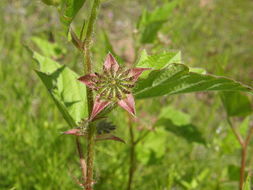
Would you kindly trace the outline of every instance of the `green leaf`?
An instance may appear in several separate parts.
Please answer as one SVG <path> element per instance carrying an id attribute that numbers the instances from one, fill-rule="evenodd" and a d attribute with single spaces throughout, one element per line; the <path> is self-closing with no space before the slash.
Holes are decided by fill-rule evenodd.
<path id="1" fill-rule="evenodd" d="M 156 8 L 154 11 L 150 12 L 149 12 L 146 10 L 144 10 L 138 22 L 137 27 L 141 32 L 141 43 L 145 44 L 148 43 L 153 43 L 156 38 L 158 32 L 166 21 L 167 21 L 169 16 L 170 16 L 172 11 L 176 6 L 178 3 L 178 1 L 173 1 L 165 4 L 161 7 Z"/>
<path id="2" fill-rule="evenodd" d="M 169 64 L 166 69 L 152 71 L 146 79 L 139 80 L 134 89 L 134 93 L 136 98 L 148 98 L 161 96 L 166 95 L 180 94 L 185 93 L 206 91 L 235 91 L 248 92 L 253 94 L 253 90 L 252 88 L 241 83 L 235 81 L 228 78 L 211 75 L 207 75 L 190 72 L 188 67 L 182 64 Z"/>
<path id="3" fill-rule="evenodd" d="M 156 126 L 162 126 L 168 131 L 176 135 L 176 136 L 184 138 L 186 140 L 191 143 L 194 142 L 198 143 L 205 144 L 206 142 L 198 128 L 191 123 L 191 119 L 189 114 L 177 110 L 171 106 L 167 106 L 161 110 L 161 115 L 160 113 L 159 118 L 155 125 Z"/>
<path id="4" fill-rule="evenodd" d="M 32 37 L 32 40 L 33 42 L 45 57 L 55 58 L 53 59 L 59 58 L 64 54 L 66 53 L 66 49 L 63 49 L 62 47 L 55 43 L 52 43 L 44 39 L 37 37 Z"/>
<path id="5" fill-rule="evenodd" d="M 154 42 L 154 41 L 156 38 L 158 31 L 161 29 L 162 25 L 167 21 L 154 21 L 156 22 L 152 22 L 147 25 L 144 30 L 142 34 L 141 41 L 141 43 L 145 44 Z"/>
<path id="6" fill-rule="evenodd" d="M 243 189 L 244 190 L 251 190 L 251 186 L 252 180 L 250 175 L 249 174 L 244 184 Z"/>
<path id="7" fill-rule="evenodd" d="M 245 95 L 241 93 L 237 92 L 222 92 L 221 94 L 221 98 L 224 106 L 226 110 L 228 116 L 245 116 L 251 114 L 253 110 L 252 107 L 251 103 L 248 97 Z"/>
<path id="8" fill-rule="evenodd" d="M 168 139 L 168 133 L 162 128 L 157 128 L 154 132 L 147 134 L 149 135 L 145 137 L 145 143 L 142 144 L 142 146 L 138 146 L 136 147 L 137 151 L 136 150 L 138 159 L 141 163 L 147 164 L 150 163 L 151 160 L 158 159 L 162 158 L 167 152 L 166 150 L 166 146 L 163 145 L 166 144 Z"/>
<path id="9" fill-rule="evenodd" d="M 229 164 L 228 169 L 229 180 L 233 181 L 237 181 L 240 177 L 240 167 L 235 165 L 230 165 Z"/>
<path id="10" fill-rule="evenodd" d="M 36 72 L 48 90 L 50 94 L 64 118 L 68 123 L 71 127 L 75 127 L 77 123 L 81 121 L 81 119 L 89 117 L 88 116 L 86 97 L 86 87 L 81 83 L 77 80 L 78 76 L 77 74 L 68 68 L 59 64 L 51 59 L 43 56 L 34 51 L 33 57 L 39 64 L 41 70 Z"/>
<path id="11" fill-rule="evenodd" d="M 191 123 L 191 119 L 189 114 L 183 112 L 175 109 L 175 108 L 171 106 L 166 106 L 168 107 L 164 107 L 161 111 L 160 116 L 159 114 L 159 118 L 164 118 L 169 119 L 176 125 L 186 125 Z"/>
<path id="12" fill-rule="evenodd" d="M 182 62 L 181 57 L 181 52 L 179 51 L 163 52 L 159 54 L 153 55 L 148 55 L 146 51 L 147 50 L 143 50 L 140 58 L 136 65 L 136 67 L 147 68 L 151 68 L 155 70 L 157 70 L 165 68 L 170 64 L 173 63 L 180 63 Z M 151 71 L 146 71 L 140 76 L 143 77 L 147 77 L 148 75 Z"/>
<path id="13" fill-rule="evenodd" d="M 61 0 L 60 17 L 61 22 L 66 25 L 68 29 L 69 27 L 69 26 L 72 22 L 75 17 L 80 9 L 81 9 L 86 0 Z"/>
<path id="14" fill-rule="evenodd" d="M 223 152 L 227 153 L 225 154 L 230 154 L 241 148 L 241 146 L 234 134 L 232 130 L 228 130 L 225 138 L 223 139 L 222 140 L 221 148 Z M 244 118 L 244 119 L 240 124 L 238 128 L 240 133 L 243 137 L 244 136 L 247 134 L 248 127 L 250 123 L 250 116 L 248 116 Z"/>
<path id="15" fill-rule="evenodd" d="M 197 143 L 204 144 L 205 146 L 206 142 L 204 138 L 203 138 L 201 133 L 198 129 L 197 127 L 192 124 L 182 125 L 177 125 L 173 123 L 174 122 L 169 119 L 165 118 L 161 118 L 156 122 L 156 126 L 163 126 L 165 129 L 166 130 L 174 134 L 179 137 L 183 138 L 189 142 L 191 143 L 195 142 Z"/>
<path id="16" fill-rule="evenodd" d="M 160 69 L 164 68 L 170 64 L 173 63 L 180 63 L 182 62 L 181 57 L 181 52 L 179 51 L 163 52 L 159 54 L 153 55 L 147 55 L 147 54 L 146 50 L 143 50 L 141 54 L 141 56 L 137 64 L 136 63 L 136 67 L 150 68 L 155 69 Z"/>
<path id="17" fill-rule="evenodd" d="M 48 5 L 56 6 L 57 7 L 60 3 L 61 0 L 42 0 L 42 2 Z"/>

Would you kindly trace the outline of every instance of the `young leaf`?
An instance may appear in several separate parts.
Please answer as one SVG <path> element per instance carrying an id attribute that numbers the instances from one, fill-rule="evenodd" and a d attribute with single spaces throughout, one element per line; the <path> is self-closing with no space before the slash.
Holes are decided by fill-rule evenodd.
<path id="1" fill-rule="evenodd" d="M 140 58 L 136 65 L 136 67 L 149 68 L 154 69 L 152 70 L 157 70 L 165 68 L 170 64 L 173 63 L 180 63 L 182 62 L 181 57 L 181 52 L 179 51 L 163 52 L 159 54 L 152 55 L 148 55 L 146 51 L 144 49 L 141 54 Z M 141 77 L 144 78 L 148 76 L 148 74 L 152 71 L 147 71 L 143 73 Z"/>
<path id="2" fill-rule="evenodd" d="M 181 56 L 181 52 L 179 51 L 163 52 L 159 54 L 152 55 L 148 55 L 146 51 L 144 49 L 141 54 L 141 56 L 137 64 L 136 63 L 136 67 L 151 68 L 156 70 L 165 68 L 167 66 L 172 63 L 182 63 Z"/>
<path id="3" fill-rule="evenodd" d="M 245 116 L 251 114 L 253 110 L 252 107 L 251 103 L 248 97 L 245 95 L 241 93 L 237 92 L 222 92 L 221 94 L 221 98 L 224 106 L 226 110 L 228 116 Z"/>
<path id="4" fill-rule="evenodd" d="M 77 74 L 68 68 L 59 64 L 58 63 L 35 52 L 33 53 L 33 57 L 39 64 L 41 70 L 36 72 L 48 90 L 51 96 L 59 109 L 63 115 L 64 118 L 68 123 L 72 127 L 76 127 L 76 124 L 84 118 L 88 117 L 87 105 L 86 98 L 86 87 L 77 80 L 78 76 Z"/>
<path id="5" fill-rule="evenodd" d="M 75 17 L 80 9 L 81 9 L 86 0 L 61 0 L 60 17 L 61 22 L 68 28 L 69 28 L 69 26 L 72 22 Z"/>
<path id="6" fill-rule="evenodd" d="M 148 10 L 144 10 L 143 13 L 138 22 L 137 27 L 141 32 L 141 43 L 145 44 L 148 43 L 153 43 L 156 38 L 158 32 L 162 26 L 168 19 L 172 11 L 176 6 L 178 3 L 178 1 L 173 1 L 165 4 L 161 7 L 157 8 L 153 11 L 151 12 L 146 11 Z"/>
<path id="7" fill-rule="evenodd" d="M 156 71 L 152 71 L 147 78 L 139 81 L 136 86 L 134 90 L 135 97 L 140 99 L 143 98 L 148 98 L 166 95 L 178 94 L 185 93 L 205 91 L 235 91 L 248 92 L 253 94 L 253 89 L 250 87 L 230 79 L 213 75 L 207 75 L 189 72 L 189 68 L 182 64 L 169 64 L 167 68 L 160 70 Z"/>

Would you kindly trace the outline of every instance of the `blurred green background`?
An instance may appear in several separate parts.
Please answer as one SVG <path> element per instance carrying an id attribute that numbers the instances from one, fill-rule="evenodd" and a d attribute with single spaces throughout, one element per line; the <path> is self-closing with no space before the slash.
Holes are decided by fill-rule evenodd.
<path id="1" fill-rule="evenodd" d="M 81 75 L 82 67 L 80 54 L 66 38 L 63 28 L 59 21 L 56 9 L 45 5 L 38 0 L 34 1 L 22 0 L 1 0 L 0 5 L 0 154 L 0 189 L 7 190 L 29 190 L 80 189 L 74 182 L 71 176 L 80 176 L 74 137 L 60 135 L 68 127 L 41 82 L 33 70 L 38 67 L 25 47 L 31 44 L 34 37 L 56 42 L 59 46 L 63 56 L 57 58 L 62 64 L 66 64 Z M 125 62 L 132 63 L 139 57 L 137 49 L 145 48 L 149 53 L 156 53 L 165 50 L 181 50 L 184 63 L 190 66 L 205 68 L 208 72 L 233 78 L 246 84 L 253 86 L 252 80 L 253 76 L 253 1 L 249 0 L 240 1 L 236 0 L 225 1 L 219 0 L 179 0 L 177 5 L 165 20 L 152 43 L 138 43 L 134 37 L 140 31 L 136 30 L 137 22 L 144 10 L 152 11 L 158 7 L 162 7 L 169 1 L 161 0 L 120 0 L 107 0 L 103 2 L 98 20 L 93 50 L 95 62 L 100 63 L 108 50 L 109 40 L 114 50 Z M 136 148 L 137 164 L 134 178 L 133 189 L 140 190 L 152 189 L 157 190 L 183 189 L 216 190 L 229 190 L 238 189 L 240 157 L 240 147 L 232 133 L 226 121 L 226 115 L 219 96 L 215 93 L 198 93 L 194 94 L 171 96 L 137 103 L 139 119 L 135 125 L 135 135 L 143 134 L 151 128 L 158 115 L 166 114 L 177 122 L 194 126 L 187 131 L 180 132 L 159 126 L 151 130 Z M 127 184 L 129 161 L 129 133 L 125 113 L 119 109 L 117 113 L 113 112 L 110 116 L 110 120 L 117 125 L 116 134 L 126 140 L 126 144 L 115 142 L 97 142 L 95 169 L 96 189 L 110 190 L 126 188 Z M 247 127 L 252 121 L 252 115 L 242 118 L 236 118 L 234 122 L 244 134 Z M 247 172 L 253 169 L 253 151 L 251 142 L 249 153 Z M 86 7 L 82 8 L 75 21 L 76 27 L 81 25 L 80 19 L 86 15 Z"/>

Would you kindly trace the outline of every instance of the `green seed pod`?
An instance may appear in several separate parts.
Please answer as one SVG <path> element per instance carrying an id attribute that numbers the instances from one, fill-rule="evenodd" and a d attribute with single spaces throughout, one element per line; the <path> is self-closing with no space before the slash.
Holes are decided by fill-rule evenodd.
<path id="1" fill-rule="evenodd" d="M 61 0 L 43 0 L 41 1 L 47 5 L 52 6 L 58 6 L 60 4 Z"/>

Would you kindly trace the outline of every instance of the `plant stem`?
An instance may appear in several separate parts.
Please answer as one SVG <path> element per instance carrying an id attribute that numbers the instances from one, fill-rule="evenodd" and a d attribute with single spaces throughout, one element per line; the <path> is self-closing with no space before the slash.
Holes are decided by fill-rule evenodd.
<path id="1" fill-rule="evenodd" d="M 130 164 L 128 178 L 127 190 L 131 190 L 133 180 L 135 169 L 136 162 L 135 162 L 136 160 L 135 155 L 135 151 L 136 145 L 134 137 L 133 126 L 132 120 L 130 115 L 128 115 L 129 117 L 129 121 L 128 125 L 129 125 L 130 143 Z"/>
<path id="2" fill-rule="evenodd" d="M 96 130 L 95 126 L 91 125 L 89 127 L 88 136 L 88 140 L 87 138 L 88 143 L 87 150 L 87 175 L 86 182 L 85 186 L 86 190 L 92 190 L 93 188 L 93 172 L 94 154 L 95 139 L 95 135 L 94 135 Z"/>
<path id="3" fill-rule="evenodd" d="M 237 139 L 241 146 L 241 160 L 240 175 L 239 190 L 243 190 L 245 174 L 246 161 L 247 157 L 247 149 L 250 142 L 251 138 L 253 134 L 253 126 L 249 127 L 249 129 L 245 141 L 242 137 L 240 133 L 234 126 L 231 121 L 229 117 L 227 117 L 227 120 L 234 134 L 237 138 Z"/>
<path id="4" fill-rule="evenodd" d="M 86 163 L 84 158 L 81 144 L 79 140 L 79 137 L 76 137 L 76 140 L 77 148 L 79 156 L 81 168 L 82 174 L 82 178 L 83 184 L 85 184 L 86 178 Z"/>
<path id="5" fill-rule="evenodd" d="M 247 147 L 243 146 L 241 152 L 241 161 L 240 176 L 240 180 L 239 189 L 241 190 L 243 189 L 245 174 L 246 157 L 247 155 Z"/>
<path id="6" fill-rule="evenodd" d="M 253 127 L 252 125 L 249 129 L 248 133 L 247 134 L 246 141 L 245 139 L 244 143 L 242 147 L 241 156 L 241 160 L 240 177 L 240 182 L 239 189 L 242 190 L 243 190 L 245 175 L 246 160 L 247 156 L 247 149 L 250 142 L 250 140 L 253 134 Z"/>
<path id="7" fill-rule="evenodd" d="M 94 30 L 94 26 L 97 16 L 99 8 L 100 2 L 100 0 L 94 0 L 93 3 L 90 16 L 87 24 L 85 36 L 83 52 L 84 54 L 84 70 L 85 74 L 90 74 L 92 71 L 91 50 L 92 34 Z M 93 188 L 93 171 L 94 155 L 95 137 L 96 127 L 92 124 L 90 123 L 88 127 L 87 149 L 87 168 L 86 173 L 87 173 L 85 186 L 86 190 L 92 190 Z M 89 116 L 90 116 L 92 111 L 93 103 L 93 94 L 91 89 L 87 88 L 86 87 L 87 95 L 88 108 Z"/>

